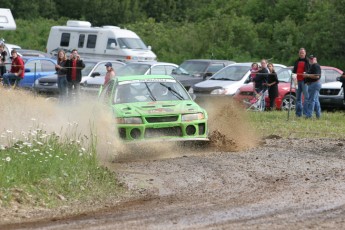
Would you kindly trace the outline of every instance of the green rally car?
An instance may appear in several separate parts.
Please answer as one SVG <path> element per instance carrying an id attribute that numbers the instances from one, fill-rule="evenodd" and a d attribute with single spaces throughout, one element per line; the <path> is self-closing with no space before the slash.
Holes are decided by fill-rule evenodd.
<path id="1" fill-rule="evenodd" d="M 104 103 L 110 106 L 115 116 L 118 133 L 120 138 L 126 141 L 141 140 L 154 140 L 158 139 L 178 141 L 199 140 L 208 140 L 207 136 L 208 132 L 207 121 L 208 117 L 206 111 L 193 101 L 191 97 L 182 85 L 176 79 L 171 76 L 163 75 L 142 75 L 138 76 L 119 76 L 109 81 L 108 84 L 101 88 L 100 93 L 100 100 Z"/>

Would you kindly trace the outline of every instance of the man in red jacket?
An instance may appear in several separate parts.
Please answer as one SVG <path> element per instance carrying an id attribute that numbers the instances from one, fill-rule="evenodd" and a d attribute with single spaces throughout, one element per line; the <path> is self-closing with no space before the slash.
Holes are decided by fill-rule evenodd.
<path id="1" fill-rule="evenodd" d="M 25 69 L 23 60 L 22 59 L 17 53 L 17 52 L 14 48 L 11 52 L 12 60 L 10 72 L 3 75 L 3 80 L 4 86 L 8 86 L 12 84 L 16 81 L 18 82 L 19 81 L 24 78 Z"/>
<path id="2" fill-rule="evenodd" d="M 80 57 L 77 50 L 73 49 L 71 53 L 70 57 L 67 61 L 66 59 L 65 67 L 67 70 L 66 76 L 67 82 L 68 92 L 68 96 L 70 99 L 74 91 L 75 93 L 76 98 L 78 98 L 80 86 L 80 83 L 82 78 L 82 74 L 81 72 L 85 65 L 83 61 Z"/>
<path id="3" fill-rule="evenodd" d="M 304 73 L 308 73 L 310 66 L 308 58 L 306 56 L 306 51 L 304 48 L 300 48 L 299 53 L 299 58 L 295 61 L 294 66 L 292 72 L 293 73 L 297 74 L 298 88 L 297 87 L 296 98 L 296 107 L 295 112 L 297 117 L 301 117 L 302 115 L 306 115 L 307 108 L 306 103 L 302 103 L 302 93 L 305 99 L 309 98 L 308 97 L 308 86 L 304 83 L 304 79 L 303 75 Z"/>

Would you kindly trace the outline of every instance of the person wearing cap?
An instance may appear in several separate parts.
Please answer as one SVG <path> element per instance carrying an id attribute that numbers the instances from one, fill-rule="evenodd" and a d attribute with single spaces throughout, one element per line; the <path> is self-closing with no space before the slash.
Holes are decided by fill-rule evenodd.
<path id="1" fill-rule="evenodd" d="M 65 63 L 66 74 L 67 86 L 68 90 L 67 93 L 69 98 L 71 98 L 73 92 L 75 92 L 77 97 L 79 96 L 80 84 L 82 78 L 82 74 L 81 72 L 84 67 L 85 69 L 85 65 L 83 61 L 80 57 L 77 50 L 73 49 L 71 53 L 70 57 Z"/>
<path id="2" fill-rule="evenodd" d="M 24 78 L 25 69 L 24 64 L 24 62 L 20 56 L 18 55 L 16 50 L 14 48 L 11 52 L 12 59 L 11 68 L 9 72 L 10 73 L 5 73 L 3 76 L 3 82 L 4 86 L 9 86 L 14 83 L 12 82 L 17 82 L 17 83 L 22 79 Z"/>
<path id="3" fill-rule="evenodd" d="M 304 97 L 304 99 L 308 98 L 308 86 L 304 83 L 304 79 L 303 74 L 308 72 L 310 67 L 309 61 L 307 57 L 306 56 L 306 52 L 305 48 L 300 48 L 299 51 L 299 56 L 297 60 L 295 61 L 292 73 L 297 75 L 297 83 L 296 102 L 296 106 L 295 113 L 297 117 L 301 117 L 303 112 L 304 116 L 306 113 L 306 109 L 307 109 L 305 99 L 304 102 L 302 104 L 302 93 Z"/>
<path id="4" fill-rule="evenodd" d="M 310 65 L 311 63 L 310 68 L 307 74 L 304 74 L 305 84 L 309 85 L 308 86 L 308 98 L 306 99 L 307 107 L 306 114 L 306 118 L 311 118 L 314 110 L 316 114 L 316 118 L 320 118 L 321 116 L 321 109 L 319 99 L 319 94 L 321 87 L 320 79 L 321 75 L 321 68 L 319 64 L 317 63 L 317 59 L 315 55 L 310 55 L 309 57 Z"/>
<path id="5" fill-rule="evenodd" d="M 115 72 L 113 68 L 112 67 L 112 63 L 110 62 L 108 62 L 105 64 L 107 72 L 105 76 L 104 86 L 105 85 L 109 82 L 109 80 L 115 77 Z"/>

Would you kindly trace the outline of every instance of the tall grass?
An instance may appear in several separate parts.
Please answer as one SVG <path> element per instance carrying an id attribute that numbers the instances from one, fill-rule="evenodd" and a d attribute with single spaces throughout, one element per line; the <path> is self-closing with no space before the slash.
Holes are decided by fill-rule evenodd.
<path id="1" fill-rule="evenodd" d="M 8 146 L 1 146 L 0 155 L 0 204 L 7 205 L 14 201 L 25 204 L 49 206 L 57 204 L 57 202 L 65 200 L 87 199 L 89 196 L 98 197 L 104 197 L 110 194 L 116 195 L 119 190 L 115 177 L 112 172 L 100 166 L 96 156 L 96 140 L 86 140 L 89 144 L 87 148 L 83 147 L 86 142 L 82 137 L 73 140 L 66 137 L 61 137 L 54 133 L 48 134 L 41 130 L 37 129 L 26 133 L 22 133 L 24 141 L 18 140 L 18 137 L 13 137 L 11 131 L 8 130 L 0 136 L 8 139 Z"/>
<path id="2" fill-rule="evenodd" d="M 273 111 L 271 112 L 257 112 L 249 113 L 250 122 L 258 131 L 259 135 L 263 136 L 276 135 L 285 138 L 345 138 L 345 112 L 323 112 L 320 119 L 312 119 L 296 118 L 293 110 L 289 114 L 285 111 Z"/>

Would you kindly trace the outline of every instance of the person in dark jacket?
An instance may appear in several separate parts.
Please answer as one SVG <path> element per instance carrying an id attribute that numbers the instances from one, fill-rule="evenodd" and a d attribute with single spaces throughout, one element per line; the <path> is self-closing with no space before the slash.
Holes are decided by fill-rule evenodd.
<path id="1" fill-rule="evenodd" d="M 262 59 L 260 65 L 261 63 L 261 69 L 257 72 L 256 76 L 253 81 L 255 92 L 255 94 L 258 94 L 263 95 L 267 89 L 267 79 L 269 72 L 268 68 L 267 67 L 267 61 L 264 59 Z M 261 107 L 264 111 L 265 105 L 265 101 L 264 97 L 265 96 L 261 97 Z"/>
<path id="2" fill-rule="evenodd" d="M 1 43 L 0 46 L 0 77 L 4 76 L 2 75 L 6 73 L 6 65 L 5 65 L 7 53 L 4 49 L 5 49 L 5 47 L 4 43 Z"/>
<path id="3" fill-rule="evenodd" d="M 319 99 L 319 93 L 321 88 L 321 84 L 320 80 L 321 76 L 321 68 L 319 64 L 317 63 L 317 59 L 315 55 L 310 55 L 309 58 L 311 65 L 308 73 L 304 75 L 305 80 L 305 84 L 309 85 L 308 86 L 308 98 L 306 98 L 307 108 L 306 114 L 306 118 L 311 118 L 313 113 L 314 110 L 316 114 L 316 118 L 321 118 L 321 109 Z"/>
<path id="4" fill-rule="evenodd" d="M 276 106 L 275 105 L 275 101 L 278 96 L 278 84 L 279 82 L 274 67 L 272 63 L 269 63 L 267 66 L 269 70 L 270 73 L 269 74 L 267 80 L 268 93 L 270 101 L 270 110 L 275 110 Z"/>
<path id="5" fill-rule="evenodd" d="M 81 72 L 85 65 L 83 61 L 80 57 L 77 50 L 73 49 L 71 53 L 70 57 L 67 61 L 66 59 L 65 67 L 67 72 L 66 71 L 66 76 L 68 91 L 68 95 L 69 99 L 72 95 L 73 92 L 78 97 L 80 89 L 80 83 L 82 78 L 82 74 Z"/>
<path id="6" fill-rule="evenodd" d="M 62 101 L 64 100 L 67 93 L 67 87 L 66 70 L 65 66 L 67 59 L 67 58 L 66 54 L 64 50 L 59 50 L 57 56 L 57 65 L 56 63 L 55 69 L 57 72 L 57 80 L 59 92 L 59 97 L 61 102 Z"/>
<path id="7" fill-rule="evenodd" d="M 297 117 L 302 117 L 302 111 L 305 116 L 306 114 L 306 110 L 307 108 L 306 103 L 302 103 L 302 92 L 305 99 L 308 98 L 308 87 L 304 82 L 304 78 L 303 73 L 308 73 L 310 66 L 308 58 L 306 56 L 306 52 L 305 48 L 300 48 L 299 53 L 299 58 L 295 61 L 292 73 L 297 74 L 298 88 L 297 87 L 296 98 L 296 108 L 295 112 Z"/>

